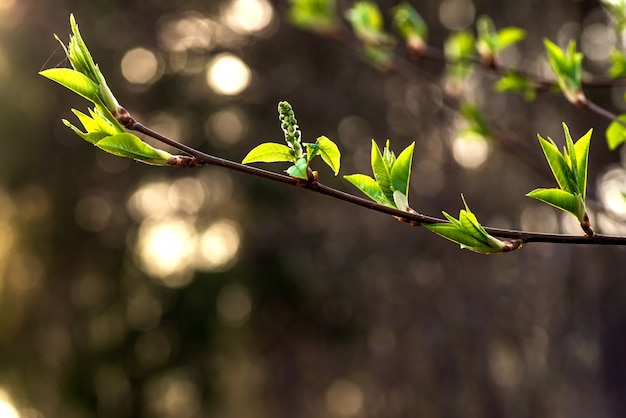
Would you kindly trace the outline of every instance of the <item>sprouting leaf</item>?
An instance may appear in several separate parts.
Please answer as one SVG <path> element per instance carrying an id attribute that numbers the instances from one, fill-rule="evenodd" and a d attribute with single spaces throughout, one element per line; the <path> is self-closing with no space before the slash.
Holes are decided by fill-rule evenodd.
<path id="1" fill-rule="evenodd" d="M 388 201 L 393 201 L 393 191 L 391 185 L 391 177 L 389 168 L 378 146 L 374 140 L 372 140 L 371 160 L 372 170 L 376 181 L 385 195 Z"/>
<path id="2" fill-rule="evenodd" d="M 612 121 L 609 125 L 606 131 L 606 136 L 607 142 L 609 149 L 613 150 L 615 149 L 624 142 L 626 142 L 626 126 L 622 123 L 616 121 Z M 623 114 L 618 117 L 622 122 L 626 123 L 626 114 Z"/>
<path id="3" fill-rule="evenodd" d="M 97 104 L 101 103 L 99 96 L 100 92 L 98 84 L 95 83 L 89 78 L 83 74 L 75 70 L 67 68 L 55 68 L 42 71 L 39 74 L 49 79 L 58 83 L 79 95 L 92 102 Z"/>
<path id="4" fill-rule="evenodd" d="M 486 117 L 481 109 L 473 103 L 466 102 L 461 105 L 460 112 L 469 126 L 466 130 L 474 133 L 483 138 L 490 138 L 492 134 L 492 129 Z"/>
<path id="5" fill-rule="evenodd" d="M 340 162 L 341 154 L 336 144 L 325 136 L 321 136 L 317 138 L 316 144 L 317 144 L 319 148 L 319 154 L 324 162 L 332 169 L 335 175 L 337 175 L 339 171 L 340 167 Z"/>
<path id="6" fill-rule="evenodd" d="M 522 95 L 525 101 L 530 102 L 536 98 L 537 93 L 535 85 L 533 81 L 527 77 L 522 75 L 510 72 L 506 72 L 494 85 L 496 91 L 503 92 L 509 91 L 518 93 Z"/>
<path id="7" fill-rule="evenodd" d="M 565 158 L 557 148 L 554 142 L 549 137 L 547 141 L 539 135 L 537 135 L 546 158 L 554 176 L 561 189 L 572 192 L 577 192 L 577 183 L 571 174 L 569 166 Z"/>
<path id="8" fill-rule="evenodd" d="M 327 33 L 335 31 L 337 27 L 338 21 L 336 10 L 335 0 L 290 0 L 289 18 L 292 23 L 304 29 L 322 33 Z"/>
<path id="9" fill-rule="evenodd" d="M 263 143 L 252 149 L 245 157 L 241 163 L 246 164 L 256 162 L 278 162 L 293 161 L 295 160 L 292 154 L 293 150 L 286 145 L 274 143 Z"/>
<path id="10" fill-rule="evenodd" d="M 498 33 L 498 41 L 497 50 L 498 52 L 503 50 L 518 42 L 522 41 L 525 38 L 526 34 L 525 30 L 517 27 L 508 27 L 501 29 Z"/>
<path id="11" fill-rule="evenodd" d="M 587 133 L 580 138 L 574 145 L 574 148 L 576 152 L 576 157 L 577 161 L 576 165 L 578 170 L 578 189 L 582 195 L 583 201 L 586 199 L 586 194 L 588 163 L 588 159 L 591 137 L 593 131 L 591 128 Z"/>
<path id="12" fill-rule="evenodd" d="M 162 165 L 166 165 L 168 160 L 173 156 L 162 150 L 156 149 L 142 141 L 137 136 L 127 133 L 121 133 L 115 135 L 109 136 L 99 141 L 96 145 L 105 151 L 114 155 L 131 158 L 150 164 Z"/>
<path id="13" fill-rule="evenodd" d="M 411 5 L 406 2 L 400 4 L 392 9 L 393 21 L 398 31 L 399 31 L 409 48 L 415 51 L 420 51 L 425 45 L 428 33 L 428 29 L 424 21 L 420 15 Z"/>
<path id="14" fill-rule="evenodd" d="M 474 56 L 475 48 L 475 39 L 473 34 L 468 31 L 460 31 L 449 36 L 445 43 L 444 49 L 448 64 L 446 68 L 447 74 L 448 77 L 454 79 L 462 79 L 470 74 L 473 69 L 473 65 L 468 61 Z"/>
<path id="15" fill-rule="evenodd" d="M 559 189 L 552 188 L 548 189 L 540 188 L 529 192 L 526 196 L 536 199 L 562 210 L 572 214 L 578 218 L 581 223 L 585 213 L 583 200 L 581 195 L 575 195 L 569 192 Z"/>
<path id="16" fill-rule="evenodd" d="M 478 221 L 476 217 L 470 210 L 463 196 L 462 198 L 466 209 L 461 209 L 458 220 L 444 211 L 443 214 L 450 223 L 423 224 L 424 227 L 441 236 L 460 245 L 462 248 L 481 253 L 495 253 L 502 252 L 506 246 L 505 243 L 488 234 Z"/>
<path id="17" fill-rule="evenodd" d="M 377 182 L 369 176 L 362 174 L 353 174 L 344 176 L 344 180 L 345 179 L 356 187 L 367 196 L 374 201 L 380 204 L 387 206 L 394 207 L 394 205 L 386 196 Z"/>
<path id="18" fill-rule="evenodd" d="M 308 180 L 308 163 L 305 158 L 299 158 L 292 166 L 287 169 L 287 173 L 291 176 L 299 179 Z"/>
<path id="19" fill-rule="evenodd" d="M 557 79 L 558 84 L 566 98 L 572 103 L 577 105 L 585 99 L 581 86 L 582 66 L 583 54 L 576 52 L 576 46 L 575 41 L 571 40 L 568 45 L 565 51 L 560 49 L 558 46 L 547 39 L 544 39 L 544 43 L 548 56 L 549 63 Z"/>
<path id="20" fill-rule="evenodd" d="M 104 138 L 110 136 L 110 134 L 106 132 L 100 131 L 93 131 L 87 130 L 87 132 L 82 132 L 79 128 L 72 124 L 66 119 L 61 119 L 65 126 L 69 127 L 72 131 L 85 140 L 95 145 L 98 142 Z"/>
<path id="21" fill-rule="evenodd" d="M 612 64 L 608 71 L 608 75 L 612 78 L 618 78 L 626 76 L 626 54 L 619 49 L 615 49 L 611 52 L 610 59 Z"/>
<path id="22" fill-rule="evenodd" d="M 588 156 L 592 131 L 590 130 L 574 143 L 567 127 L 564 123 L 563 125 L 566 141 L 566 146 L 563 153 L 559 152 L 553 140 L 549 138 L 545 140 L 538 134 L 539 141 L 560 189 L 536 189 L 526 195 L 575 215 L 581 224 L 585 223 L 586 211 L 585 202 L 586 196 L 587 176 Z"/>
<path id="23" fill-rule="evenodd" d="M 370 1 L 357 1 L 348 11 L 346 16 L 358 38 L 367 45 L 380 46 L 392 43 L 392 38 L 384 32 L 383 18 L 379 8 L 376 4 Z"/>
<path id="24" fill-rule="evenodd" d="M 394 190 L 402 193 L 405 197 L 408 196 L 412 161 L 415 146 L 415 142 L 414 142 L 403 150 L 397 158 L 392 167 L 390 175 L 391 179 L 391 184 Z"/>

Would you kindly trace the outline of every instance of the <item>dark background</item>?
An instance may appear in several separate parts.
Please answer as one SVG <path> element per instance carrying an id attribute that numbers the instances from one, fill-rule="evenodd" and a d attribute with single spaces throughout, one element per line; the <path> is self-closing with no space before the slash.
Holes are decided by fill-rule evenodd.
<path id="1" fill-rule="evenodd" d="M 535 187 L 553 187 L 535 138 L 537 132 L 563 143 L 562 120 L 577 138 L 593 126 L 589 188 L 590 198 L 602 201 L 602 187 L 624 185 L 619 151 L 609 152 L 603 137 L 608 122 L 571 106 L 559 95 L 541 94 L 535 103 L 492 91 L 495 75 L 477 69 L 467 91 L 504 135 L 522 144 L 508 149 L 491 142 L 487 162 L 472 170 L 457 163 L 451 151 L 459 115 L 440 105 L 441 89 L 424 79 L 411 80 L 374 70 L 350 51 L 322 37 L 299 30 L 286 21 L 286 3 L 272 1 L 272 20 L 262 32 L 234 35 L 220 17 L 226 1 L 89 1 L 0 0 L 0 417 L 468 417 L 622 417 L 626 412 L 626 291 L 623 248 L 534 244 L 507 255 L 480 256 L 390 217 L 298 189 L 211 167 L 189 170 L 153 167 L 110 157 L 80 139 L 62 125 L 60 118 L 75 120 L 69 108 L 86 109 L 87 103 L 37 74 L 41 69 L 66 65 L 52 33 L 67 41 L 69 12 L 75 14 L 87 43 L 121 103 L 140 119 L 204 151 L 238 161 L 257 143 L 282 140 L 275 105 L 285 99 L 293 105 L 306 141 L 325 133 L 343 150 L 342 173 L 368 172 L 370 139 L 389 140 L 396 153 L 416 140 L 411 193 L 411 205 L 424 214 L 459 213 L 461 192 L 485 225 L 551 232 L 571 230 L 568 222 L 553 210 L 523 196 Z M 547 76 L 541 38 L 565 42 L 569 33 L 578 40 L 587 26 L 607 21 L 597 1 L 526 1 L 475 1 L 475 15 L 490 14 L 498 27 L 522 26 L 529 35 L 507 62 Z M 206 84 L 204 67 L 222 51 L 240 56 L 252 72 L 251 85 L 237 96 L 218 95 Z M 165 49 L 161 37 L 167 25 L 190 17 L 202 22 L 196 40 L 214 36 L 215 41 L 175 53 Z M 155 53 L 159 76 L 142 86 L 128 82 L 119 66 L 127 52 L 139 46 Z M 440 48 L 449 31 L 440 20 L 441 1 L 414 2 L 430 26 L 430 44 Z M 618 113 L 624 90 L 620 87 L 589 91 L 591 99 Z M 599 231 L 625 233 L 618 204 L 611 216 L 591 210 Z M 322 182 L 357 194 L 353 187 L 318 164 Z M 435 62 L 413 63 L 415 69 L 440 79 L 444 68 Z M 542 168 L 537 170 L 520 159 L 520 146 L 530 148 Z M 602 74 L 607 63 L 584 61 L 588 72 Z M 381 0 L 383 11 L 396 3 Z"/>

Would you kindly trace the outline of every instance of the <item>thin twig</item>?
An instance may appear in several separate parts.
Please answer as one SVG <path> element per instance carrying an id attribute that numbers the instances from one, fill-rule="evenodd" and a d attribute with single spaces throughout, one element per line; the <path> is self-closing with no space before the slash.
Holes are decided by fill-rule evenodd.
<path id="1" fill-rule="evenodd" d="M 199 165 L 214 165 L 230 169 L 266 179 L 296 186 L 340 200 L 393 216 L 413 225 L 441 223 L 448 223 L 447 220 L 417 213 L 408 212 L 374 202 L 330 187 L 315 181 L 303 182 L 286 175 L 276 173 L 210 155 L 178 142 L 159 133 L 134 120 L 130 123 L 124 123 L 127 128 L 142 133 L 159 141 L 183 151 L 198 160 Z M 571 244 L 626 245 L 626 237 L 597 234 L 590 237 L 560 234 L 554 234 L 531 232 L 497 228 L 485 227 L 486 232 L 500 238 L 519 240 L 524 243 L 538 242 Z"/>

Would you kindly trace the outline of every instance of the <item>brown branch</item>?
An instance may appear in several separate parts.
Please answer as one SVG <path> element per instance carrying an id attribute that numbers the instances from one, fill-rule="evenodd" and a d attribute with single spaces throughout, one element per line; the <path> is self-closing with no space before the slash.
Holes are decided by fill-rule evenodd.
<path id="1" fill-rule="evenodd" d="M 126 128 L 142 133 L 159 141 L 183 151 L 196 159 L 198 164 L 186 166 L 207 165 L 214 165 L 274 181 L 302 188 L 375 211 L 387 214 L 412 225 L 443 223 L 449 223 L 443 219 L 418 213 L 413 211 L 408 212 L 374 202 L 324 185 L 315 180 L 306 182 L 289 176 L 272 172 L 210 155 L 178 142 L 151 129 L 129 117 L 123 124 Z M 520 243 L 542 242 L 547 243 L 613 245 L 626 245 L 626 237 L 612 236 L 600 234 L 595 234 L 591 237 L 560 234 L 553 234 L 484 227 L 487 232 L 496 237 L 520 241 L 512 242 L 510 250 L 517 248 Z"/>

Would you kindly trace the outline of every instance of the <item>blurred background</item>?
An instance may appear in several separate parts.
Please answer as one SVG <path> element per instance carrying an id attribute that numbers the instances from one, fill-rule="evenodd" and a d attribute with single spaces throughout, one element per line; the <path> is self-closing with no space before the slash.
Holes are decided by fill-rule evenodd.
<path id="1" fill-rule="evenodd" d="M 396 153 L 416 140 L 411 193 L 411 205 L 424 214 L 459 213 L 461 193 L 485 225 L 549 232 L 581 232 L 553 209 L 523 196 L 534 187 L 554 187 L 536 141 L 536 132 L 563 144 L 562 120 L 568 124 L 575 139 L 594 127 L 590 166 L 589 195 L 606 209 L 591 211 L 596 230 L 626 234 L 626 176 L 620 151 L 608 152 L 603 135 L 608 122 L 570 106 L 560 95 L 540 94 L 535 103 L 492 91 L 495 75 L 476 69 L 464 87 L 503 135 L 516 141 L 515 147 L 458 136 L 460 117 L 443 104 L 443 65 L 431 62 L 413 63 L 415 71 L 424 75 L 410 80 L 369 67 L 358 56 L 328 39 L 298 29 L 286 21 L 287 3 L 275 0 L 144 0 L 138 1 L 0 0 L 0 383 L 0 418 L 177 417 L 621 417 L 626 415 L 626 256 L 623 248 L 534 244 L 507 255 L 481 256 L 390 217 L 298 189 L 211 167 L 192 169 L 157 168 L 108 155 L 81 140 L 61 123 L 62 117 L 75 121 L 71 107 L 86 111 L 87 102 L 36 74 L 39 70 L 68 64 L 52 34 L 68 41 L 70 12 L 75 14 L 87 44 L 121 103 L 141 122 L 203 151 L 237 161 L 260 142 L 283 140 L 275 109 L 279 100 L 288 100 L 294 107 L 305 141 L 324 134 L 338 143 L 343 153 L 341 174 L 369 173 L 370 140 L 390 141 Z M 604 74 L 615 38 L 598 1 L 535 1 L 446 0 L 413 2 L 430 26 L 430 44 L 440 48 L 450 31 L 473 27 L 476 17 L 489 13 L 498 27 L 519 26 L 527 30 L 527 39 L 502 57 L 504 63 L 550 77 L 541 42 L 545 36 L 563 45 L 573 37 L 587 55 L 584 65 L 588 74 Z M 594 101 L 618 113 L 624 112 L 624 84 L 587 92 Z M 320 164 L 321 182 L 357 194 L 357 190 Z M 539 170 L 519 157 L 527 147 L 534 153 Z M 396 4 L 380 0 L 383 11 Z"/>

